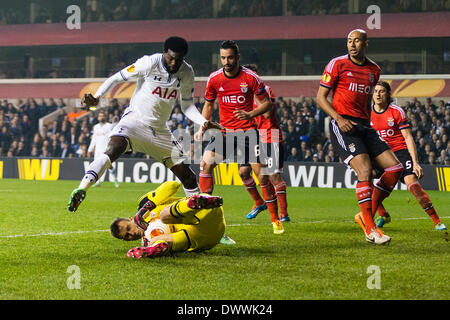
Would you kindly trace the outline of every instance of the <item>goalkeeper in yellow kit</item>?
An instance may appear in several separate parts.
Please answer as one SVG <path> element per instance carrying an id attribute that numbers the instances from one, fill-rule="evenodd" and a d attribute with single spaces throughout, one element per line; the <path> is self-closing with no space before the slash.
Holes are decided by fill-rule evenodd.
<path id="1" fill-rule="evenodd" d="M 222 197 L 203 194 L 198 194 L 188 198 L 174 197 L 182 185 L 175 181 L 168 181 L 159 186 L 155 191 L 151 191 L 141 197 L 138 202 L 139 210 L 134 218 L 117 218 L 111 225 L 111 232 L 114 237 L 128 241 L 143 239 L 143 246 L 136 247 L 128 251 L 127 256 L 132 258 L 153 257 L 161 256 L 168 252 L 174 252 L 210 249 L 220 242 L 225 230 L 225 223 L 222 205 Z"/>

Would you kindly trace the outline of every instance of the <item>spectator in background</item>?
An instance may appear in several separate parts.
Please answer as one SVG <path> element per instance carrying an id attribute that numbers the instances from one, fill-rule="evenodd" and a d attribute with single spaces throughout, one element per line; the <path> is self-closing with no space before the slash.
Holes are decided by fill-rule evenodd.
<path id="1" fill-rule="evenodd" d="M 318 157 L 318 162 L 325 162 L 325 154 L 323 150 L 319 150 L 316 154 Z"/>
<path id="2" fill-rule="evenodd" d="M 19 141 L 17 145 L 17 147 L 16 151 L 15 156 L 22 157 L 23 157 L 29 154 L 26 149 L 23 141 Z"/>
<path id="3" fill-rule="evenodd" d="M 87 111 L 85 110 L 81 110 L 83 111 L 78 112 L 77 108 L 74 108 L 72 112 L 68 114 L 68 121 L 71 123 L 73 123 L 75 119 L 87 113 Z"/>
<path id="4" fill-rule="evenodd" d="M 340 160 L 338 155 L 336 155 L 333 149 L 334 148 L 329 148 L 327 154 L 329 156 L 330 156 L 332 162 L 339 162 Z"/>
<path id="5" fill-rule="evenodd" d="M 435 152 L 432 151 L 428 153 L 428 157 L 426 161 L 425 160 L 425 164 L 433 165 L 436 164 L 436 159 Z"/>
<path id="6" fill-rule="evenodd" d="M 314 163 L 318 163 L 319 162 L 319 158 L 317 153 L 315 153 L 312 158 Z"/>
<path id="7" fill-rule="evenodd" d="M 62 149 L 60 144 L 57 138 L 58 136 L 55 135 L 54 137 L 57 139 L 53 139 L 51 143 L 51 156 L 54 157 L 59 157 L 61 154 Z"/>
<path id="8" fill-rule="evenodd" d="M 310 149 L 306 149 L 305 154 L 303 158 L 303 161 L 306 162 L 311 162 L 313 161 L 313 157 L 312 153 Z"/>
<path id="9" fill-rule="evenodd" d="M 181 112 L 180 108 L 177 105 L 173 110 L 170 120 L 175 120 L 175 123 L 172 124 L 176 127 L 179 125 L 177 124 L 182 124 L 183 126 L 183 128 L 186 124 L 184 115 Z"/>
<path id="10" fill-rule="evenodd" d="M 40 155 L 41 158 L 47 158 L 51 157 L 51 156 L 47 149 L 45 148 L 43 148 Z"/>
<path id="11" fill-rule="evenodd" d="M 295 128 L 293 124 L 289 124 L 287 130 L 288 128 L 286 135 L 286 139 L 285 141 L 287 149 L 289 150 L 293 147 L 297 147 L 300 141 L 299 137 L 295 131 Z"/>
<path id="12" fill-rule="evenodd" d="M 308 120 L 308 129 L 307 133 L 308 141 L 313 144 L 315 143 L 318 137 L 320 137 L 320 130 L 318 126 L 314 117 L 309 117 Z"/>
<path id="13" fill-rule="evenodd" d="M 10 147 L 13 140 L 10 132 L 9 131 L 7 126 L 2 126 L 0 134 L 0 145 L 2 149 L 2 155 L 6 155 L 6 154 Z"/>
<path id="14" fill-rule="evenodd" d="M 9 130 L 14 140 L 18 140 L 21 137 L 22 133 L 22 129 L 19 123 L 19 119 L 18 116 L 13 116 L 15 117 L 11 120 L 11 124 Z"/>
<path id="15" fill-rule="evenodd" d="M 290 151 L 290 153 L 288 157 L 287 158 L 287 162 L 296 162 L 301 161 L 301 159 L 298 154 L 298 151 L 296 147 L 292 147 Z"/>
<path id="16" fill-rule="evenodd" d="M 33 145 L 31 151 L 30 156 L 33 157 L 39 157 L 40 154 L 39 153 L 38 147 L 35 145 Z"/>
<path id="17" fill-rule="evenodd" d="M 21 119 L 20 124 L 21 129 L 27 140 L 30 140 L 33 133 L 31 122 L 28 115 L 26 114 L 24 114 Z"/>
<path id="18" fill-rule="evenodd" d="M 63 158 L 69 157 L 69 155 L 71 152 L 69 144 L 67 142 L 63 142 L 60 157 Z"/>
<path id="19" fill-rule="evenodd" d="M 438 152 L 439 156 L 436 160 L 436 164 L 445 165 L 445 161 L 448 157 L 447 153 L 445 149 L 442 149 L 439 153 Z"/>

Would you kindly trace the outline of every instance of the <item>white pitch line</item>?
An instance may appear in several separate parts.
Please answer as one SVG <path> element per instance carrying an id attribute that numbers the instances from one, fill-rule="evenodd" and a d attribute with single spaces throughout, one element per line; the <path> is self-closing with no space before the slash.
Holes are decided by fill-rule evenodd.
<path id="1" fill-rule="evenodd" d="M 52 236 L 61 236 L 73 234 L 95 233 L 98 232 L 109 232 L 111 229 L 106 229 L 102 230 L 93 230 L 77 231 L 57 232 L 53 232 L 37 234 L 27 235 L 26 234 L 8 235 L 0 236 L 0 238 L 8 238 L 29 237 Z M 310 223 L 314 224 L 318 223 L 337 222 L 354 222 L 349 220 L 342 221 L 326 220 L 316 220 L 318 221 L 287 222 L 290 224 L 303 224 Z M 253 226 L 262 226 L 263 224 L 246 223 L 244 224 L 228 224 L 227 227 L 232 227 Z M 395 219 L 395 221 L 421 220 L 431 219 L 428 217 L 417 217 L 415 218 L 403 218 Z M 443 218 L 450 218 L 450 216 L 444 216 Z"/>
<path id="2" fill-rule="evenodd" d="M 30 237 L 49 236 L 56 236 L 74 234 L 92 233 L 99 232 L 104 232 L 111 231 L 108 229 L 104 229 L 106 230 L 95 230 L 77 231 L 59 232 L 55 232 L 36 234 L 28 235 L 24 234 L 12 235 L 0 236 L 0 238 L 9 238 L 26 237 Z"/>

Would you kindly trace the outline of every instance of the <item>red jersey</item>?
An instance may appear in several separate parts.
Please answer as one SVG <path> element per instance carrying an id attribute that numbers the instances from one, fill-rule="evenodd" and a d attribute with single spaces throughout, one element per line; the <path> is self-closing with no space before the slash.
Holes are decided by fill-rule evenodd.
<path id="1" fill-rule="evenodd" d="M 333 94 L 332 105 L 337 112 L 341 115 L 346 115 L 363 119 L 369 119 L 370 115 L 370 109 L 369 105 L 371 97 L 374 88 L 379 79 L 381 70 L 377 64 L 371 60 L 367 58 L 364 64 L 358 65 L 353 62 L 347 54 L 333 59 L 329 62 L 325 69 L 321 80 L 320 85 L 333 90 Z"/>
<path id="2" fill-rule="evenodd" d="M 276 97 L 271 87 L 266 85 L 265 89 L 272 103 L 271 113 L 269 118 L 265 118 L 263 114 L 255 118 L 256 123 L 263 143 L 269 143 L 276 142 L 280 143 L 283 142 L 282 137 L 280 126 L 275 112 L 276 106 L 274 102 Z M 254 102 L 254 108 L 257 108 L 256 102 Z"/>
<path id="3" fill-rule="evenodd" d="M 209 77 L 206 87 L 205 100 L 212 102 L 218 97 L 220 122 L 226 129 L 233 130 L 241 130 L 256 129 L 256 124 L 253 119 L 247 120 L 241 120 L 237 118 L 233 112 L 237 109 L 241 109 L 247 112 L 251 112 L 253 108 L 254 95 L 259 96 L 261 100 L 267 95 L 264 84 L 260 78 L 252 71 L 244 67 L 240 67 L 239 72 L 233 77 L 226 76 L 222 68 L 212 73 Z"/>
<path id="4" fill-rule="evenodd" d="M 407 149 L 407 145 L 403 136 L 400 130 L 411 128 L 407 120 L 404 110 L 400 107 L 391 103 L 384 111 L 380 113 L 374 110 L 372 106 L 371 117 L 371 123 L 372 128 L 376 130 L 379 135 L 385 140 L 394 152 L 403 149 Z"/>

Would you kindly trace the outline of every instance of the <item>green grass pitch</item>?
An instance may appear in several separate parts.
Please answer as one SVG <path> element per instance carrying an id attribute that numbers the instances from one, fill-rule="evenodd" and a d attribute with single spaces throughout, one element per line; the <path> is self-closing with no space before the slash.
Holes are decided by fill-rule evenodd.
<path id="1" fill-rule="evenodd" d="M 236 241 L 237 245 L 219 245 L 211 250 L 200 253 L 184 253 L 153 259 L 132 260 L 126 257 L 127 250 L 140 243 L 119 241 L 109 234 L 109 225 L 114 218 L 135 215 L 138 197 L 156 186 L 149 184 L 123 184 L 116 189 L 111 182 L 89 190 L 85 201 L 75 214 L 64 210 L 71 190 L 78 185 L 78 181 L 24 181 L 4 179 L 0 183 L 0 299 L 67 299 L 188 300 L 207 299 L 228 300 L 373 299 L 449 299 L 450 244 L 443 232 L 435 231 L 431 220 L 408 191 L 395 191 L 384 204 L 394 219 L 384 229 L 392 238 L 390 245 L 378 246 L 367 243 L 359 226 L 352 222 L 354 214 L 359 211 L 354 190 L 305 188 L 288 188 L 289 212 L 293 222 L 285 223 L 285 234 L 273 235 L 267 210 L 251 221 L 244 218 L 253 203 L 243 187 L 215 186 L 215 194 L 223 196 L 227 228 L 226 233 Z M 445 223 L 450 227 L 450 198 L 448 193 L 430 190 L 429 195 Z M 69 288 L 75 274 L 71 266 L 75 266 L 79 272 L 79 288 Z M 369 266 L 376 266 L 375 274 Z M 373 280 L 376 275 L 380 282 Z"/>

